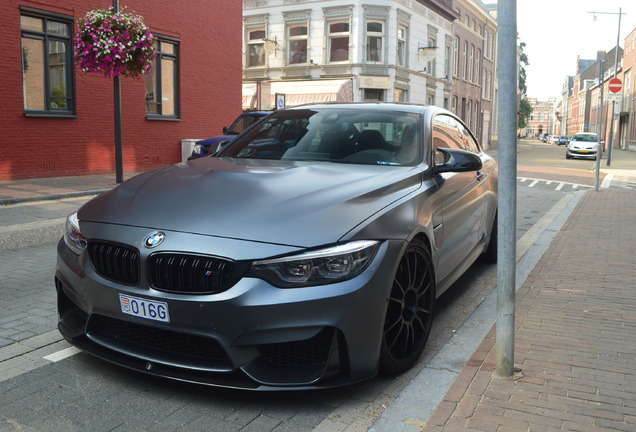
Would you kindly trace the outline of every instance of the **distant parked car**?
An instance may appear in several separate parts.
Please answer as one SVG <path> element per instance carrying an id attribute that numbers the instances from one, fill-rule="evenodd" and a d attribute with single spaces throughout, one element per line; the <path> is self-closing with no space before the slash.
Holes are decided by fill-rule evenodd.
<path id="1" fill-rule="evenodd" d="M 191 156 L 188 159 L 190 160 L 207 156 L 212 153 L 216 152 L 218 145 L 225 141 L 228 141 L 232 139 L 241 132 L 259 120 L 268 115 L 271 114 L 271 111 L 253 111 L 246 111 L 239 115 L 235 121 L 228 127 L 223 127 L 223 135 L 216 136 L 211 138 L 200 140 L 195 143 Z"/>
<path id="2" fill-rule="evenodd" d="M 588 158 L 595 159 L 600 147 L 598 135 L 594 133 L 577 133 L 571 137 L 570 141 L 566 147 L 566 159 L 579 158 Z"/>
<path id="3" fill-rule="evenodd" d="M 546 143 L 548 139 L 548 134 L 540 134 L 539 136 L 539 140 L 543 142 L 544 143 Z"/>
<path id="4" fill-rule="evenodd" d="M 550 138 L 550 143 L 553 144 L 559 144 L 560 137 L 557 135 L 551 135 Z"/>
<path id="5" fill-rule="evenodd" d="M 558 145 L 567 145 L 569 141 L 570 137 L 565 135 L 561 136 L 560 136 L 559 140 Z"/>

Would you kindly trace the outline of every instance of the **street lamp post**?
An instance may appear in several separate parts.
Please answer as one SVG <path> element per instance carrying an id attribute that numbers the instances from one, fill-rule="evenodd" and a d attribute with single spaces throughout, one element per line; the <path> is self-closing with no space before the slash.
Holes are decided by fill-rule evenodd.
<path id="1" fill-rule="evenodd" d="M 588 12 L 593 14 L 595 20 L 597 14 L 601 14 L 618 15 L 618 29 L 617 40 L 615 52 L 614 78 L 618 77 L 617 76 L 618 64 L 618 54 L 620 43 L 620 33 L 622 12 L 622 8 L 619 8 L 619 13 L 607 12 Z M 610 131 L 606 165 L 609 166 L 611 165 L 611 157 L 612 151 L 614 130 L 615 116 L 615 101 L 612 101 L 612 110 L 610 120 Z M 598 83 L 602 86 L 602 82 Z"/>
<path id="2" fill-rule="evenodd" d="M 115 154 L 116 176 L 116 183 L 123 183 L 123 159 L 122 152 L 123 154 L 122 141 L 122 126 L 121 101 L 120 80 L 119 75 L 115 75 L 114 80 L 114 109 L 115 131 Z M 116 15 L 119 11 L 119 0 L 113 0 L 113 11 Z"/>

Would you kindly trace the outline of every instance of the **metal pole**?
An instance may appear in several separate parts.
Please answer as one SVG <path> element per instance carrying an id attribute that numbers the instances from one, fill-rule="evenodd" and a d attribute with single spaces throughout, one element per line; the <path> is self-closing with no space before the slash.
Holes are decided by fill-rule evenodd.
<path id="1" fill-rule="evenodd" d="M 610 120 L 610 130 L 609 143 L 607 157 L 606 165 L 610 167 L 611 161 L 612 150 L 613 142 L 614 129 L 615 117 L 615 106 L 616 102 L 612 101 L 612 112 Z M 618 53 L 620 42 L 620 30 L 621 24 L 622 8 L 619 8 L 619 18 L 618 29 L 617 42 L 615 52 L 615 57 L 614 78 L 618 77 L 617 76 L 618 60 Z"/>
<path id="2" fill-rule="evenodd" d="M 122 144 L 122 127 L 121 102 L 120 81 L 119 76 L 114 76 L 114 106 L 115 140 L 115 152 L 116 174 L 116 183 L 123 183 L 123 159 L 122 155 L 123 151 Z M 113 0 L 113 11 L 115 14 L 119 12 L 119 0 Z"/>
<path id="3" fill-rule="evenodd" d="M 598 105 L 599 109 L 599 117 L 598 128 L 597 132 L 599 137 L 599 146 L 597 150 L 596 156 L 595 169 L 595 191 L 599 190 L 600 163 L 602 149 L 603 147 L 600 142 L 602 139 L 603 115 L 603 64 L 604 62 L 601 58 L 599 69 L 599 101 Z"/>
<path id="4" fill-rule="evenodd" d="M 518 75 L 519 69 L 517 43 L 516 0 L 498 0 L 499 29 L 498 34 L 498 60 L 499 106 L 498 115 L 499 133 L 498 234 L 497 303 L 496 338 L 496 374 L 503 377 L 513 376 L 514 371 L 515 290 L 516 268 L 516 215 L 517 193 L 516 188 L 517 166 L 518 84 Z"/>

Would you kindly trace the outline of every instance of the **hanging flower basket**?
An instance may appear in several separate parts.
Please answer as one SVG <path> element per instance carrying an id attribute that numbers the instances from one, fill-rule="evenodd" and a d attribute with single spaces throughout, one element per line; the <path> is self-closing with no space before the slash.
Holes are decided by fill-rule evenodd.
<path id="1" fill-rule="evenodd" d="M 154 38 L 145 24 L 142 17 L 138 15 L 121 11 L 115 14 L 111 8 L 107 10 L 98 9 L 88 12 L 84 18 L 78 19 L 78 26 L 74 41 L 74 58 L 82 70 L 88 72 L 99 72 L 108 77 L 120 76 L 138 78 L 147 73 L 152 66 L 156 54 L 153 45 Z"/>

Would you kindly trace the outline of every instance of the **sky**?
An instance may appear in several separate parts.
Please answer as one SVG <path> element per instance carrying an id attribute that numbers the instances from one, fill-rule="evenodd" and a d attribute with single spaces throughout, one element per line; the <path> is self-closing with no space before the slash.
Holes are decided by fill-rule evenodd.
<path id="1" fill-rule="evenodd" d="M 595 60 L 598 50 L 609 51 L 616 46 L 619 23 L 619 9 L 622 9 L 620 28 L 620 46 L 623 47 L 625 38 L 636 26 L 636 0 L 517 0 L 517 28 L 520 42 L 526 42 L 524 50 L 528 57 L 529 65 L 525 66 L 527 78 L 527 97 L 537 97 L 541 102 L 551 97 L 560 98 L 562 87 L 566 77 L 576 75 L 576 58 Z M 596 21 L 593 14 L 587 12 L 605 12 L 611 14 L 596 14 Z"/>

